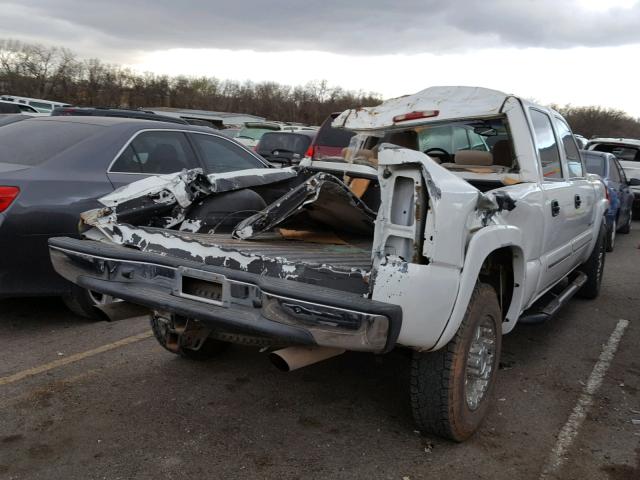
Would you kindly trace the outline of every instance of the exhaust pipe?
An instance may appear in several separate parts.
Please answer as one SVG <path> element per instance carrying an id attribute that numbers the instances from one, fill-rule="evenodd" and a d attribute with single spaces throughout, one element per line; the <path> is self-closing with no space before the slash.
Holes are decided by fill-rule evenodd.
<path id="1" fill-rule="evenodd" d="M 326 347 L 310 347 L 294 346 L 275 351 L 269 354 L 269 358 L 275 367 L 284 372 L 288 372 L 328 359 L 339 355 L 345 352 L 345 349 Z"/>

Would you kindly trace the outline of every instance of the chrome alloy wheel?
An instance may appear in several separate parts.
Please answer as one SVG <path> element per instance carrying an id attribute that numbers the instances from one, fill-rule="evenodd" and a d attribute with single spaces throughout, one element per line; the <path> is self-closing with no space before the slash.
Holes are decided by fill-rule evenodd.
<path id="1" fill-rule="evenodd" d="M 465 394 L 467 405 L 471 411 L 476 409 L 485 396 L 489 386 L 494 367 L 496 332 L 491 319 L 487 318 L 476 328 L 476 330 L 468 352 L 465 375 Z"/>

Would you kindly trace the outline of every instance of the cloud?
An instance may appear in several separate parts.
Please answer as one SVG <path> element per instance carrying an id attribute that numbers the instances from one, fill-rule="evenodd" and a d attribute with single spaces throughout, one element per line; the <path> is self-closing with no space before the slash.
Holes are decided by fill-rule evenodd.
<path id="1" fill-rule="evenodd" d="M 640 0 L 627 8 L 616 7 L 605 10 L 588 8 L 584 0 L 559 1 L 555 0 L 404 0 L 326 0 L 312 3 L 278 0 L 209 1 L 205 0 L 112 0 L 108 2 L 77 0 L 13 0 L 3 3 L 3 14 L 0 20 L 1 36 L 68 46 L 82 53 L 89 51 L 94 56 L 111 56 L 121 61 L 136 52 L 183 48 L 246 49 L 263 51 L 310 50 L 359 55 L 430 53 L 440 54 L 492 47 L 532 47 L 555 48 L 614 46 L 640 43 Z"/>

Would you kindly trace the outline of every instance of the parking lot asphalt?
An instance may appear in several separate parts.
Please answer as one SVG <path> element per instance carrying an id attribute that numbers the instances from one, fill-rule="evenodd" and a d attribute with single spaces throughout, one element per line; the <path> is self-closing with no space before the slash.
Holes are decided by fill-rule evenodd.
<path id="1" fill-rule="evenodd" d="M 640 222 L 635 222 L 631 235 L 618 235 L 615 252 L 608 254 L 601 296 L 593 301 L 575 299 L 553 320 L 543 325 L 521 325 L 504 338 L 501 368 L 493 407 L 480 432 L 464 444 L 455 444 L 432 437 L 422 437 L 414 431 L 408 399 L 408 357 L 400 351 L 388 355 L 348 354 L 290 373 L 281 373 L 271 366 L 263 352 L 236 346 L 210 362 L 188 361 L 164 351 L 151 336 L 146 318 L 112 322 L 90 322 L 71 315 L 58 299 L 17 299 L 0 301 L 0 479 L 103 479 L 258 478 L 303 479 L 313 478 L 448 479 L 640 479 Z"/>

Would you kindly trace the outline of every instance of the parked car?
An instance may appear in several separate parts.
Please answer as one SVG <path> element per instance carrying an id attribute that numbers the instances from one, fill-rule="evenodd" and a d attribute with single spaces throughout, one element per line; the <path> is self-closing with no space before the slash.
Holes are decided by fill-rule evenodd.
<path id="1" fill-rule="evenodd" d="M 307 155 L 315 161 L 324 160 L 341 160 L 343 157 L 343 150 L 348 146 L 351 139 L 355 134 L 355 132 L 342 128 L 336 128 L 332 126 L 332 122 L 341 112 L 336 112 L 327 117 L 320 127 L 315 138 L 309 148 Z"/>
<path id="2" fill-rule="evenodd" d="M 574 135 L 575 139 L 578 146 L 581 150 L 585 149 L 588 142 L 588 141 L 583 135 L 575 134 Z"/>
<path id="3" fill-rule="evenodd" d="M 37 112 L 42 113 L 50 114 L 54 108 L 61 107 L 70 106 L 70 104 L 60 102 L 41 99 L 25 97 L 16 96 L 12 95 L 1 95 L 0 100 L 12 102 L 21 105 L 27 105 L 34 108 Z"/>
<path id="4" fill-rule="evenodd" d="M 625 234 L 630 232 L 632 221 L 632 209 L 634 197 L 631 191 L 623 169 L 614 154 L 594 151 L 581 151 L 588 172 L 599 175 L 603 180 L 606 186 L 610 205 L 606 216 L 607 224 L 607 251 L 613 251 L 617 232 Z"/>
<path id="5" fill-rule="evenodd" d="M 238 142 L 248 147 L 253 148 L 255 147 L 262 136 L 263 135 L 268 132 L 278 131 L 282 130 L 282 124 L 275 122 L 247 122 L 242 127 L 235 138 Z"/>
<path id="6" fill-rule="evenodd" d="M 54 117 L 48 116 L 24 120 L 0 127 L 0 253 L 0 297 L 47 295 L 61 295 L 75 312 L 87 316 L 96 315 L 94 304 L 101 302 L 101 296 L 75 287 L 54 272 L 48 257 L 47 238 L 58 235 L 78 236 L 77 226 L 80 213 L 99 205 L 96 199 L 119 187 L 150 176 L 175 172 L 185 169 L 202 168 L 205 173 L 222 173 L 246 169 L 267 167 L 267 163 L 257 155 L 211 129 L 143 120 L 109 117 Z"/>
<path id="7" fill-rule="evenodd" d="M 640 219 L 640 139 L 610 138 L 594 138 L 589 141 L 585 149 L 590 150 L 611 153 L 617 157 L 629 181 L 629 184 L 634 195 L 633 214 L 633 218 Z"/>
<path id="8" fill-rule="evenodd" d="M 257 153 L 270 162 L 282 165 L 290 165 L 299 163 L 306 153 L 316 133 L 312 130 L 299 130 L 295 132 L 280 131 L 282 132 L 267 132 L 262 136 L 255 149 Z"/>
<path id="9" fill-rule="evenodd" d="M 598 296 L 604 268 L 607 201 L 603 181 L 585 170 L 571 130 L 558 112 L 488 88 L 432 87 L 414 95 L 388 101 L 379 106 L 342 112 L 332 124 L 356 132 L 342 163 L 305 161 L 301 166 L 239 174 L 203 180 L 188 172 L 147 183 L 137 183 L 100 199 L 103 207 L 82 215 L 85 239 L 55 238 L 49 241 L 53 265 L 61 275 L 82 287 L 115 296 L 148 308 L 156 340 L 167 350 L 193 359 L 216 355 L 230 342 L 256 346 L 269 351 L 276 366 L 289 371 L 342 353 L 346 350 L 385 353 L 399 346 L 413 351 L 409 374 L 411 406 L 418 429 L 461 442 L 478 429 L 489 408 L 500 362 L 501 338 L 519 322 L 539 322 L 552 317 L 576 292 L 589 299 Z M 219 230 L 211 227 L 240 210 L 256 210 L 248 218 Z M 242 205 L 230 200 L 239 196 L 252 200 Z M 475 138 L 502 137 L 496 143 Z M 450 142 L 442 134 L 459 138 Z"/>
<path id="10" fill-rule="evenodd" d="M 38 111 L 31 106 L 18 103 L 0 100 L 0 114 L 26 114 L 37 115 Z"/>
<path id="11" fill-rule="evenodd" d="M 246 122 L 235 137 L 237 141 L 249 147 L 255 147 L 263 135 L 268 132 L 281 131 L 295 132 L 306 131 L 315 132 L 317 128 L 298 125 L 293 125 L 280 122 Z"/>
<path id="12" fill-rule="evenodd" d="M 61 107 L 53 109 L 51 116 L 89 116 L 112 117 L 132 118 L 139 119 L 159 121 L 184 125 L 191 124 L 185 120 L 176 117 L 157 114 L 151 111 L 132 109 L 128 109 L 104 107 Z"/>
<path id="13" fill-rule="evenodd" d="M 230 138 L 236 138 L 239 134 L 241 130 L 241 128 L 224 128 L 219 131 L 219 133 Z"/>

